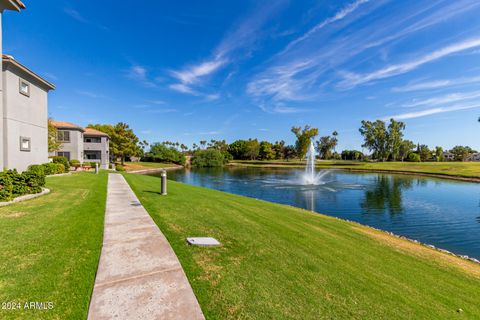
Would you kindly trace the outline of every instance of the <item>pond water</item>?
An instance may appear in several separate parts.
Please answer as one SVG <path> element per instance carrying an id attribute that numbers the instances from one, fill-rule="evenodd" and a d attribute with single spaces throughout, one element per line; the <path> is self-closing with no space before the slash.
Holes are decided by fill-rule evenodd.
<path id="1" fill-rule="evenodd" d="M 411 238 L 460 254 L 480 259 L 480 184 L 407 175 L 368 173 L 356 173 L 334 170 L 323 171 L 320 185 L 299 185 L 299 178 L 305 171 L 293 169 L 251 168 L 226 167 L 203 169 L 174 171 L 168 173 L 170 179 L 190 184 L 264 200 L 298 207 L 332 216 L 354 221 Z"/>

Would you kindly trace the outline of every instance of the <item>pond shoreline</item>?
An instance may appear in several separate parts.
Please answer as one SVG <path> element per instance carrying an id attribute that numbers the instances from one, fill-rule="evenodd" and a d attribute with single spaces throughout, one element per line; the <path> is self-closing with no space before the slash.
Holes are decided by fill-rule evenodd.
<path id="1" fill-rule="evenodd" d="M 345 168 L 331 167 L 326 166 L 324 167 L 316 167 L 317 170 L 327 170 L 325 169 L 333 170 L 353 172 L 377 173 L 381 173 L 400 174 L 421 176 L 430 177 L 453 180 L 459 181 L 476 183 L 480 183 L 480 177 L 467 176 L 463 176 L 447 174 L 434 173 L 424 172 L 410 171 L 400 170 L 378 169 Z M 242 167 L 249 168 L 247 167 L 266 168 L 276 168 L 295 169 L 299 169 L 304 168 L 304 166 L 298 165 L 281 165 L 275 164 L 255 165 L 251 165 L 239 163 L 231 163 L 226 165 L 229 167 Z"/>

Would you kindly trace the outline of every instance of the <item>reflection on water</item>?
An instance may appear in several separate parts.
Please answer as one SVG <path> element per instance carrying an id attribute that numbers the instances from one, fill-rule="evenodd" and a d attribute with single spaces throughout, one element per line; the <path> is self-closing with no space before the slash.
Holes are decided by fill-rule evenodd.
<path id="1" fill-rule="evenodd" d="M 244 168 L 229 168 L 201 169 L 189 171 L 169 172 L 169 178 L 191 184 L 269 201 L 296 206 L 309 210 L 355 221 L 399 234 L 458 253 L 480 258 L 480 209 L 479 204 L 480 184 L 411 176 L 368 173 L 353 173 L 331 170 L 322 173 L 322 183 L 318 185 L 300 185 L 299 180 L 304 170 L 285 169 Z"/>
<path id="2" fill-rule="evenodd" d="M 411 179 L 406 179 L 393 175 L 379 175 L 374 178 L 374 183 L 365 192 L 364 200 L 361 205 L 364 210 L 364 213 L 387 212 L 390 214 L 399 214 L 403 212 L 402 201 L 402 192 L 412 188 L 413 180 Z"/>

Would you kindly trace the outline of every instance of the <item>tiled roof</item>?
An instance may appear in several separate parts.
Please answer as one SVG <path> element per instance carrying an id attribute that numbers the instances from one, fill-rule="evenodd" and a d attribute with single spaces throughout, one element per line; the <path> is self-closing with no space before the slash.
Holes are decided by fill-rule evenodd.
<path id="1" fill-rule="evenodd" d="M 61 129 L 73 129 L 85 132 L 85 129 L 79 126 L 69 122 L 62 121 L 58 121 L 50 120 L 54 127 Z"/>
<path id="2" fill-rule="evenodd" d="M 92 128 L 85 128 L 84 136 L 85 135 L 98 136 L 102 136 L 109 137 L 108 134 L 105 133 Z"/>

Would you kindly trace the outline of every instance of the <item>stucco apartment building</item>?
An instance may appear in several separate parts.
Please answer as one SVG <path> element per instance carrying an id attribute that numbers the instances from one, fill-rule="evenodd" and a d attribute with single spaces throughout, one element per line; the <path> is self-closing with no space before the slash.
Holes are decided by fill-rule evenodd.
<path id="1" fill-rule="evenodd" d="M 52 121 L 52 123 L 57 129 L 57 139 L 61 144 L 60 149 L 49 154 L 52 156 L 64 156 L 70 160 L 79 160 L 81 163 L 86 162 L 98 162 L 101 169 L 108 169 L 109 162 L 109 136 L 106 134 L 97 130 L 89 128 L 84 128 L 69 122 L 59 121 Z"/>
<path id="2" fill-rule="evenodd" d="M 48 163 L 48 92 L 56 87 L 32 71 L 9 55 L 3 55 L 1 21 L 6 10 L 20 11 L 26 7 L 18 0 L 0 0 L 0 56 L 2 68 L 2 73 L 0 79 L 0 113 L 1 117 L 0 126 L 0 170 L 4 168 L 13 169 L 24 171 L 32 164 Z"/>

